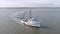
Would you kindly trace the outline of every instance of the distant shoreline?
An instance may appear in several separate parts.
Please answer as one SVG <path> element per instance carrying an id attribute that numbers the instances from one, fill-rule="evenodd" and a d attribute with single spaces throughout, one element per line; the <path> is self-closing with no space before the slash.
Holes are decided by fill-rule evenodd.
<path id="1" fill-rule="evenodd" d="M 60 9 L 60 7 L 0 7 L 0 9 Z"/>

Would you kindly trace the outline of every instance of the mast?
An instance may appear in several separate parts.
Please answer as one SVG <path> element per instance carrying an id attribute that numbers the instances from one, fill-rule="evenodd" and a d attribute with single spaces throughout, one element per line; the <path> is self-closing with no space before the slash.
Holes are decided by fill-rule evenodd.
<path id="1" fill-rule="evenodd" d="M 31 9 L 29 12 L 29 17 L 32 18 Z"/>
<path id="2" fill-rule="evenodd" d="M 25 11 L 23 14 L 23 18 L 25 18 Z"/>
<path id="3" fill-rule="evenodd" d="M 27 18 L 26 14 L 27 16 L 27 12 L 24 12 L 23 14 L 23 18 L 26 19 Z"/>
<path id="4" fill-rule="evenodd" d="M 32 13 L 30 9 L 29 12 L 29 18 L 32 18 L 32 14 L 30 13 Z M 23 18 L 27 18 L 26 17 L 27 12 L 24 12 L 23 14 Z"/>

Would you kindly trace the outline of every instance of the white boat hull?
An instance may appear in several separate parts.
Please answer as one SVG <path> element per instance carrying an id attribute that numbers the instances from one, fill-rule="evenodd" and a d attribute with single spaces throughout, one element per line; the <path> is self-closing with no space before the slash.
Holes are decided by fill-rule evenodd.
<path id="1" fill-rule="evenodd" d="M 34 27 L 40 27 L 40 21 L 39 24 L 30 23 L 22 21 L 21 22 L 22 24 Z"/>

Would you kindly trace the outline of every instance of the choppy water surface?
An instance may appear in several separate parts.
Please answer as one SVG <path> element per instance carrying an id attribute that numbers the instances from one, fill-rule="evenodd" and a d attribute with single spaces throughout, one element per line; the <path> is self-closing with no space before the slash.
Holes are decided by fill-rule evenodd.
<path id="1" fill-rule="evenodd" d="M 11 17 L 10 16 L 15 13 L 17 12 L 21 12 L 28 11 L 28 9 L 0 9 L 0 34 L 60 34 L 60 9 L 31 9 L 32 11 L 33 16 L 38 16 L 41 23 L 41 27 L 40 28 L 36 28 L 32 27 L 24 26 L 11 19 Z"/>

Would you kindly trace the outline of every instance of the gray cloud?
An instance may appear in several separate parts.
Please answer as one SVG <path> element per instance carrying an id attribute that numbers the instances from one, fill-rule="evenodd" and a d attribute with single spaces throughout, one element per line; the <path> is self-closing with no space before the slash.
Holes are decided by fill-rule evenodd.
<path id="1" fill-rule="evenodd" d="M 0 0 L 0 7 L 60 7 L 60 0 Z"/>

